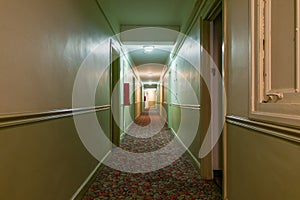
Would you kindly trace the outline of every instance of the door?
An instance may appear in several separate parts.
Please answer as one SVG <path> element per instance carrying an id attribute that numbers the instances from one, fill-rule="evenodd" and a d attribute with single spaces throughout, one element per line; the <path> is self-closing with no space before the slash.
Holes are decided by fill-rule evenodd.
<path id="1" fill-rule="evenodd" d="M 211 7 L 201 22 L 201 36 L 202 34 L 201 43 L 202 47 L 208 52 L 211 58 L 202 59 L 203 66 L 210 66 L 202 72 L 207 76 L 208 76 L 210 81 L 206 83 L 201 79 L 201 114 L 201 144 L 207 135 L 204 134 L 209 132 L 212 145 L 217 139 L 218 142 L 207 156 L 201 159 L 201 168 L 200 173 L 203 179 L 214 179 L 214 170 L 223 170 L 223 160 L 222 137 L 217 137 L 220 135 L 219 131 L 222 127 L 223 108 L 222 103 L 222 84 L 217 76 L 222 75 L 223 64 L 222 60 L 223 54 L 222 48 L 223 42 L 223 35 L 222 2 L 220 1 L 216 5 Z M 210 131 L 208 129 L 210 123 L 211 125 Z"/>
<path id="2" fill-rule="evenodd" d="M 222 84 L 219 79 L 214 78 L 219 72 L 222 77 L 222 45 L 223 41 L 222 24 L 222 13 L 220 13 L 210 22 L 211 32 L 211 52 L 213 64 L 217 66 L 217 69 L 211 69 L 211 100 L 214 101 L 214 107 L 212 107 L 212 115 L 217 115 L 211 118 L 215 120 L 212 122 L 213 126 L 212 131 L 217 132 L 222 129 L 223 124 L 222 123 L 222 108 L 223 110 L 222 101 Z M 212 153 L 213 169 L 215 172 L 219 171 L 223 169 L 222 146 L 222 137 L 218 138 L 213 138 L 213 140 L 218 140 L 218 142 L 215 146 Z M 219 135 L 217 133 L 211 135 Z"/>
<path id="3" fill-rule="evenodd" d="M 110 82 L 111 110 L 111 141 L 114 145 L 119 146 L 120 144 L 120 106 L 120 57 L 118 51 L 113 47 L 111 47 L 111 61 L 110 72 L 111 78 Z"/>

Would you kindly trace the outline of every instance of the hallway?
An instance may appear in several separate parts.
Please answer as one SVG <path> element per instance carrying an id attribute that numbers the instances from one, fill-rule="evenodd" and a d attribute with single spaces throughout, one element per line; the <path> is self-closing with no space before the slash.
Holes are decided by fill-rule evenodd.
<path id="1" fill-rule="evenodd" d="M 180 158 L 170 165 L 159 170 L 147 173 L 126 173 L 103 165 L 97 173 L 93 181 L 82 199 L 84 200 L 103 199 L 154 199 L 159 199 L 163 200 L 168 199 L 180 199 L 221 200 L 221 189 L 212 181 L 207 181 L 202 179 L 188 154 L 184 153 Z M 127 151 L 139 153 L 148 152 L 153 152 L 161 148 L 170 142 L 175 137 L 165 124 L 157 134 L 155 127 L 160 127 L 164 122 L 156 109 L 150 109 L 142 113 L 131 126 L 121 142 L 120 147 Z M 115 159 L 123 159 L 123 162 L 132 163 L 136 161 L 128 161 L 127 158 L 122 158 L 117 154 L 110 157 L 111 161 L 117 163 Z M 135 167 L 146 168 L 150 168 L 144 163 L 139 163 Z M 178 141 L 178 146 L 173 147 L 172 151 L 176 151 L 177 148 L 183 148 Z M 152 124 L 142 131 L 141 128 Z"/>
<path id="2" fill-rule="evenodd" d="M 207 199 L 238 200 L 300 200 L 300 0 L 71 0 L 32 0 L 20 1 L 0 0 L 0 200 L 44 200 L 141 199 Z"/>

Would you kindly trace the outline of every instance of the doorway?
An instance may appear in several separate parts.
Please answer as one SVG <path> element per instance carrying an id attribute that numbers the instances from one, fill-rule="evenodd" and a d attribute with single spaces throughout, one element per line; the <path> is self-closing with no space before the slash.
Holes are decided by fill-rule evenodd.
<path id="1" fill-rule="evenodd" d="M 211 98 L 215 106 L 211 109 L 216 109 L 216 112 L 211 111 L 212 115 L 217 112 L 216 117 L 212 117 L 213 121 L 212 120 L 213 127 L 212 131 L 219 131 L 223 127 L 222 120 L 222 112 L 223 108 L 222 103 L 223 102 L 222 97 L 222 86 L 221 88 L 222 83 L 217 81 L 212 77 L 215 77 L 219 72 L 222 77 L 222 53 L 223 39 L 222 16 L 222 12 L 219 12 L 214 19 L 211 20 L 210 25 L 211 32 L 210 34 L 211 38 L 210 42 L 211 49 L 210 47 L 211 52 L 210 53 L 212 57 L 213 64 L 217 66 L 217 72 L 216 69 L 211 69 L 211 81 L 210 85 L 211 89 Z M 213 138 L 213 140 L 218 140 L 218 142 L 213 149 L 212 156 L 213 176 L 219 186 L 222 186 L 223 162 L 223 142 L 222 137 L 218 138 Z"/>
<path id="2" fill-rule="evenodd" d="M 215 179 L 218 184 L 222 187 L 223 168 L 224 170 L 223 161 L 223 142 L 222 137 L 217 138 L 213 138 L 214 136 L 219 136 L 218 130 L 222 130 L 223 104 L 223 91 L 221 80 L 217 76 L 221 75 L 223 78 L 223 40 L 224 36 L 223 31 L 223 9 L 222 1 L 218 1 L 217 3 L 209 8 L 206 16 L 203 16 L 203 20 L 201 22 L 201 35 L 202 33 L 201 43 L 202 47 L 208 52 L 211 58 L 209 59 L 203 59 L 203 65 L 210 66 L 205 72 L 210 81 L 207 84 L 202 81 L 201 82 L 201 133 L 207 133 L 208 125 L 211 124 L 211 129 L 209 130 L 211 134 L 211 141 L 218 141 L 211 152 L 205 158 L 201 159 L 201 169 L 200 174 L 205 179 Z M 201 137 L 202 143 L 206 135 L 202 135 Z M 207 89 L 209 88 L 211 92 Z"/>
<path id="3" fill-rule="evenodd" d="M 156 92 L 157 90 L 153 88 L 147 88 L 149 89 L 145 89 L 145 109 L 149 109 L 157 107 L 156 106 L 156 102 L 157 96 Z"/>
<path id="4" fill-rule="evenodd" d="M 111 57 L 110 76 L 110 86 L 111 106 L 111 113 L 110 117 L 111 125 L 111 141 L 115 146 L 119 146 L 120 144 L 120 132 L 121 134 L 120 127 L 120 76 L 120 57 L 118 52 L 116 48 L 111 45 L 111 54 L 110 59 Z"/>

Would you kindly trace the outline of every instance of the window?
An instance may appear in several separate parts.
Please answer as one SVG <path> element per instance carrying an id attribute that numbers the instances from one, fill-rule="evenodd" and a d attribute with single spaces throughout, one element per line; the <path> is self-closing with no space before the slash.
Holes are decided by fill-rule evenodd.
<path id="1" fill-rule="evenodd" d="M 299 14 L 299 10 L 300 0 L 253 0 L 251 3 L 251 56 L 251 72 L 252 76 L 251 81 L 251 97 L 250 117 L 256 119 L 290 125 L 300 126 L 300 57 Z"/>

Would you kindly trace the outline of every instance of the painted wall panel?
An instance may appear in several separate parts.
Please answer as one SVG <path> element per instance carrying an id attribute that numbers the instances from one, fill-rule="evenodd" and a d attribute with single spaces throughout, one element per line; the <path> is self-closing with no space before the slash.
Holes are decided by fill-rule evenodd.
<path id="1" fill-rule="evenodd" d="M 292 199 L 299 199 L 300 195 L 299 191 L 300 177 L 299 169 L 300 167 L 300 161 L 299 156 L 300 146 L 294 143 L 275 138 L 253 131 L 229 125 L 228 128 L 228 161 L 229 165 L 228 169 L 229 197 L 230 200 L 237 200 L 241 199 L 246 200 L 250 200 L 254 199 L 258 200 L 273 199 L 271 200 Z"/>
<path id="2" fill-rule="evenodd" d="M 300 149 L 299 144 L 288 142 L 259 132 L 241 128 L 232 125 L 228 125 L 228 134 L 227 138 L 228 142 L 228 199 L 233 200 L 246 200 L 255 199 L 259 200 L 270 199 L 300 199 L 300 193 L 298 188 L 300 175 L 299 170 L 300 166 L 299 157 Z M 249 38 L 249 10 L 250 0 L 227 0 L 227 9 L 228 51 L 227 63 L 228 67 L 227 73 L 228 83 L 227 93 L 228 101 L 228 114 L 247 118 L 250 99 L 249 94 L 249 73 L 250 69 L 249 58 L 249 51 L 250 47 Z"/>
<path id="3" fill-rule="evenodd" d="M 186 134 L 178 134 L 179 138 L 185 143 L 191 136 L 194 133 L 191 133 L 191 126 L 182 126 L 181 120 L 186 119 L 190 119 L 191 122 L 194 122 L 191 116 L 195 116 L 195 112 L 201 112 L 198 110 L 177 107 L 179 106 L 171 104 L 191 105 L 196 107 L 200 105 L 200 73 L 195 69 L 199 69 L 200 59 L 200 20 L 197 20 L 193 26 L 191 31 L 189 35 L 189 39 L 185 41 L 181 49 L 179 54 L 169 67 L 171 68 L 170 73 L 165 76 L 168 82 L 164 81 L 164 85 L 168 87 L 164 91 L 164 101 L 168 101 L 169 105 L 167 109 L 168 109 L 168 119 L 169 125 L 176 133 L 179 129 Z M 198 156 L 200 148 L 200 128 L 201 127 L 197 126 L 196 135 L 192 143 L 188 148 L 196 159 L 199 164 L 200 162 Z M 192 63 L 196 63 L 196 66 L 193 66 Z M 196 121 L 192 126 L 198 122 Z"/>
<path id="4" fill-rule="evenodd" d="M 234 114 L 241 116 L 248 116 L 249 94 L 249 35 L 248 18 L 249 12 L 248 1 L 246 0 L 241 1 L 237 0 L 228 0 L 228 6 L 230 10 L 228 10 L 228 37 L 228 73 L 227 71 L 228 79 L 227 97 L 228 107 L 228 115 Z"/>
<path id="5" fill-rule="evenodd" d="M 96 106 L 110 104 L 109 85 L 109 73 L 107 69 L 110 51 L 109 42 L 102 43 L 112 34 L 104 17 L 101 13 L 95 1 L 71 0 L 62 0 L 46 1 L 31 0 L 22 2 L 8 1 L 2 2 L 0 9 L 0 40 L 2 47 L 0 51 L 0 116 L 12 113 L 37 112 L 45 112 L 56 109 L 72 108 L 72 93 L 74 80 L 80 66 L 84 59 L 97 45 L 101 43 L 99 50 L 94 54 L 89 62 L 90 68 L 85 75 L 84 90 L 87 94 L 91 93 L 93 82 L 100 80 L 95 97 Z M 20 126 L 0 128 L 0 199 L 70 199 L 75 192 L 96 166 L 98 162 L 90 155 L 79 140 L 72 118 L 61 118 L 61 119 Z M 107 135 L 109 127 L 109 111 L 98 113 L 98 118 Z M 103 150 L 99 153 L 103 156 L 109 151 L 109 144 L 99 144 Z"/>
<path id="6" fill-rule="evenodd" d="M 81 1 L 67 0 L 44 3 L 35 0 L 31 0 L 26 2 L 7 2 L 1 7 L 0 22 L 1 29 L 0 40 L 3 47 L 0 51 L 1 59 L 0 85 L 1 85 L 0 91 L 2 95 L 1 101 L 0 113 L 7 113 L 29 111 L 40 111 L 64 108 L 70 108 L 71 104 L 73 84 L 77 71 L 85 57 L 91 52 L 93 48 L 109 36 L 110 32 L 108 26 L 94 2 L 88 3 Z M 96 78 L 92 73 L 87 75 L 87 82 L 92 82 Z M 102 60 L 98 65 L 98 70 L 105 67 L 107 60 Z M 101 53 L 109 55 L 107 51 Z"/>
<path id="7" fill-rule="evenodd" d="M 123 59 L 123 80 L 122 78 L 123 83 L 129 83 L 129 89 L 130 93 L 129 95 L 130 105 L 126 105 L 126 107 L 124 102 L 123 104 L 123 108 L 122 108 L 124 111 L 123 117 L 124 121 L 124 130 L 126 131 L 133 122 L 135 118 L 135 91 L 135 85 L 134 81 L 135 77 L 134 76 L 130 65 L 125 57 L 121 59 Z M 122 93 L 124 94 L 124 90 Z"/>
<path id="8" fill-rule="evenodd" d="M 72 118 L 67 118 L 63 119 L 55 120 L 17 127 L 0 129 L 0 155 L 1 159 L 0 170 L 0 199 L 22 199 L 26 200 L 39 199 L 70 199 L 71 197 L 98 163 L 98 161 L 92 157 L 83 146 L 76 132 Z M 108 148 L 103 145 L 103 157 Z"/>

